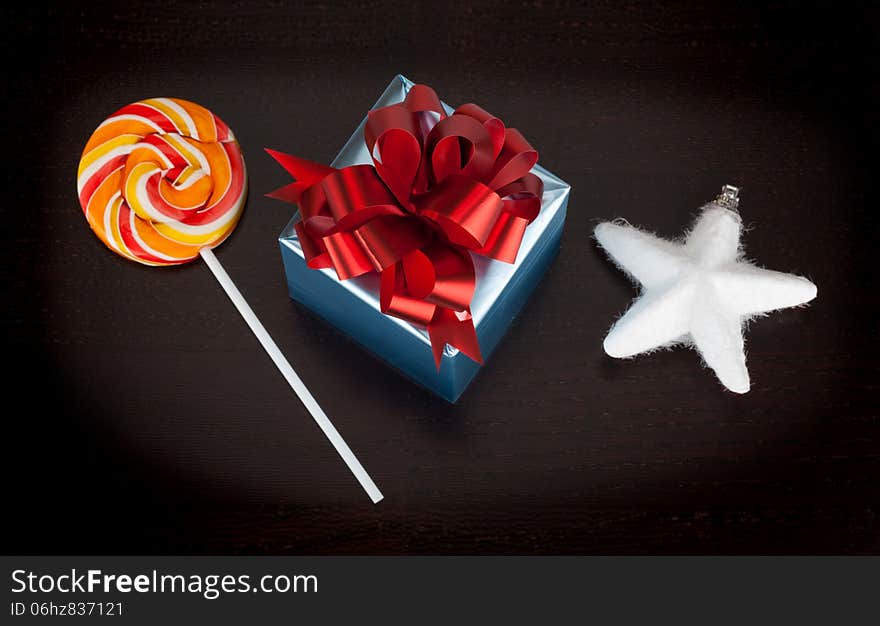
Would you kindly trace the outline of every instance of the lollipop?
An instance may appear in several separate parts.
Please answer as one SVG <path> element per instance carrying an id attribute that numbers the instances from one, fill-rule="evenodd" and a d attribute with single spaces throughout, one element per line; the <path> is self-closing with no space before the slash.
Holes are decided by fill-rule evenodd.
<path id="1" fill-rule="evenodd" d="M 161 98 L 141 101 L 122 108 L 98 127 L 86 145 L 78 170 L 78 189 L 80 201 L 91 228 L 109 248 L 128 259 L 151 265 L 174 265 L 188 262 L 198 257 L 201 249 L 219 244 L 232 232 L 240 217 L 246 196 L 246 174 L 240 148 L 229 128 L 208 110 L 198 105 L 181 100 Z"/>
<path id="2" fill-rule="evenodd" d="M 382 494 L 274 342 L 211 250 L 227 238 L 238 223 L 246 198 L 246 171 L 240 148 L 231 130 L 214 114 L 200 105 L 180 99 L 156 98 L 134 103 L 120 109 L 97 128 L 85 146 L 78 170 L 77 187 L 81 206 L 92 230 L 111 250 L 128 259 L 151 266 L 180 265 L 201 256 L 277 367 L 373 501 L 381 501 Z"/>

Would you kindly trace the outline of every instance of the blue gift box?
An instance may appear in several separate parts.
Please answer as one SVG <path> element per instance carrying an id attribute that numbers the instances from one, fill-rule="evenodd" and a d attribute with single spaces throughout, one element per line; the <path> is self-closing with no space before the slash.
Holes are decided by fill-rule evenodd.
<path id="1" fill-rule="evenodd" d="M 455 402 L 476 375 L 481 366 L 456 349 L 446 346 L 438 371 L 435 364 L 427 331 L 380 311 L 378 274 L 370 274 L 343 281 L 338 279 L 333 269 L 308 269 L 294 225 L 300 219 L 297 214 L 282 231 L 279 241 L 291 298 L 325 319 L 363 346 L 413 380 L 451 402 Z M 509 264 L 473 254 L 476 272 L 476 288 L 472 301 L 471 310 L 484 362 L 488 359 L 558 252 L 565 218 L 570 186 L 537 164 L 531 171 L 543 180 L 544 186 L 540 215 L 527 227 L 515 264 Z M 337 168 L 372 162 L 364 140 L 365 118 L 331 164 Z M 399 74 L 391 82 L 373 108 L 378 108 L 402 102 L 413 83 Z M 443 103 L 450 115 L 454 109 Z"/>

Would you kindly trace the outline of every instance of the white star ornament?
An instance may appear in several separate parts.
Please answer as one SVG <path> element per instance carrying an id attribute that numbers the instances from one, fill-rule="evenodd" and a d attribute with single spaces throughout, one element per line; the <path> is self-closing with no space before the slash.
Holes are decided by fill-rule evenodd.
<path id="1" fill-rule="evenodd" d="M 612 261 L 642 286 L 642 294 L 613 326 L 604 341 L 605 353 L 616 358 L 626 358 L 678 343 L 690 344 L 696 349 L 724 386 L 731 391 L 743 394 L 750 390 L 750 378 L 745 362 L 743 326 L 748 319 L 774 310 L 802 305 L 816 297 L 818 287 L 804 277 L 759 268 L 744 259 L 741 245 L 742 221 L 737 211 L 738 188 L 725 186 L 720 196 L 703 208 L 693 227 L 681 243 L 665 240 L 622 222 L 604 222 L 595 228 L 595 237 Z"/>

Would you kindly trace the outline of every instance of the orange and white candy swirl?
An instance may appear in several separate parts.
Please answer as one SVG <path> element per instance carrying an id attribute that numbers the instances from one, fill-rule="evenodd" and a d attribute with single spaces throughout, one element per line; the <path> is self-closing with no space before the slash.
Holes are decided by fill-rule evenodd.
<path id="1" fill-rule="evenodd" d="M 200 105 L 180 99 L 156 98 L 137 102 L 120 109 L 97 128 L 86 145 L 79 165 L 77 181 L 79 200 L 91 228 L 106 245 L 123 257 L 148 265 L 176 265 L 196 259 L 201 248 L 217 246 L 230 234 L 240 218 L 246 198 L 246 170 L 239 145 L 229 127 L 210 111 Z"/>

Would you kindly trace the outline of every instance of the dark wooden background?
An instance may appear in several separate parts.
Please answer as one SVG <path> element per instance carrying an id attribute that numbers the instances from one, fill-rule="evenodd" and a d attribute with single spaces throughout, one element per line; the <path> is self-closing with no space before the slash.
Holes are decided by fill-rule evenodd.
<path id="1" fill-rule="evenodd" d="M 3 354 L 5 363 L 3 552 L 26 553 L 880 553 L 880 412 L 878 408 L 877 182 L 878 10 L 775 2 L 772 6 L 598 2 L 587 8 L 564 2 L 450 3 L 203 3 L 97 4 L 21 9 L 6 15 L 6 182 L 2 206 Z M 395 72 L 432 85 L 450 104 L 474 100 L 520 129 L 540 150 L 542 163 L 574 187 L 560 256 L 492 359 L 457 406 L 448 406 L 400 377 L 288 299 L 275 238 L 290 216 L 289 207 L 262 197 L 287 177 L 261 150 L 268 145 L 321 161 L 330 160 Z M 128 101 L 162 95 L 193 99 L 218 112 L 239 136 L 249 168 L 251 189 L 245 220 L 217 254 L 387 496 L 379 506 L 371 505 L 201 264 L 163 271 L 130 264 L 104 249 L 85 225 L 74 191 L 80 149 L 101 119 Z M 680 349 L 616 362 L 601 351 L 603 334 L 636 292 L 590 241 L 596 221 L 621 216 L 666 236 L 676 236 L 725 182 L 740 185 L 748 255 L 767 267 L 807 275 L 819 285 L 819 300 L 807 308 L 776 313 L 751 325 L 746 344 L 754 388 L 744 398 L 724 391 L 692 351 Z"/>

